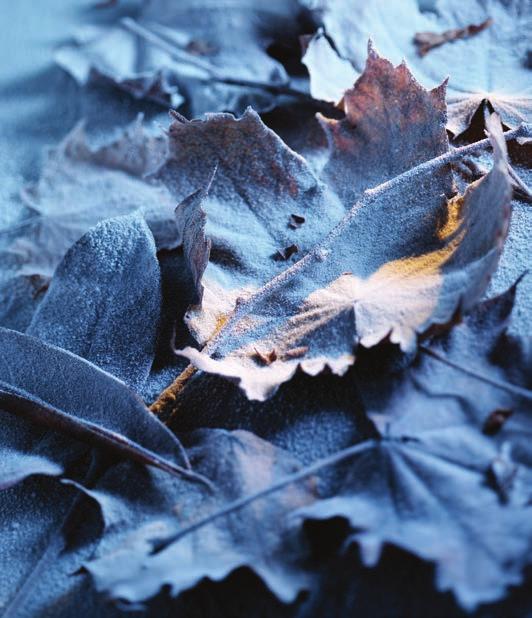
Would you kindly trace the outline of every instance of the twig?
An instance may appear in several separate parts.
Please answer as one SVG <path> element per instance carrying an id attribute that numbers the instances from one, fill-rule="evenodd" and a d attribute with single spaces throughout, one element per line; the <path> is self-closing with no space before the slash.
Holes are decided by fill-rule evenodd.
<path id="1" fill-rule="evenodd" d="M 240 78 L 233 78 L 217 71 L 211 64 L 200 59 L 196 58 L 174 45 L 167 42 L 161 37 L 147 28 L 141 25 L 130 17 L 121 20 L 121 23 L 125 29 L 141 37 L 148 42 L 166 52 L 174 59 L 195 67 L 205 72 L 207 79 L 212 80 L 231 85 L 267 90 L 277 94 L 281 94 L 307 100 L 315 101 L 309 94 L 285 85 Z"/>

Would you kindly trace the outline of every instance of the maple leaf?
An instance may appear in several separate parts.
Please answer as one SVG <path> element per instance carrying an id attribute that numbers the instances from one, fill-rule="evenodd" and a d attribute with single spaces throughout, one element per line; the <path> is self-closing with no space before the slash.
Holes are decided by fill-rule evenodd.
<path id="1" fill-rule="evenodd" d="M 518 281 L 506 292 L 481 304 L 450 331 L 431 339 L 430 343 L 422 346 L 421 353 L 412 364 L 397 354 L 388 357 L 378 350 L 366 352 L 356 365 L 354 372 L 363 404 L 368 413 L 384 427 L 387 419 L 401 416 L 403 410 L 430 410 L 432 417 L 453 408 L 473 425 L 497 442 L 499 449 L 506 443 L 512 445 L 516 462 L 523 456 L 521 475 L 529 464 L 525 442 L 531 431 L 532 396 L 529 379 L 531 364 L 529 339 L 513 336 L 507 332 L 516 295 Z"/>
<path id="2" fill-rule="evenodd" d="M 194 432 L 187 439 L 187 452 L 194 469 L 211 480 L 217 491 L 213 494 L 197 488 L 195 484 L 171 481 L 169 476 L 122 465 L 112 468 L 87 494 L 100 504 L 107 528 L 98 547 L 98 556 L 86 564 L 98 590 L 114 600 L 133 605 L 153 597 L 165 586 L 173 597 L 195 586 L 205 578 L 221 582 L 237 569 L 244 567 L 253 570 L 283 602 L 292 602 L 301 590 L 308 589 L 312 581 L 312 571 L 305 567 L 306 549 L 298 527 L 283 523 L 287 514 L 315 499 L 310 481 L 280 492 L 269 501 L 252 505 L 227 518 L 222 518 L 194 533 L 194 522 L 241 496 L 268 485 L 276 479 L 292 473 L 299 468 L 299 462 L 288 453 L 244 431 L 230 432 L 212 429 Z M 130 479 L 124 486 L 123 477 Z"/>
<path id="3" fill-rule="evenodd" d="M 503 136 L 496 120 L 490 122 L 495 161 L 489 175 L 469 187 L 463 195 L 447 200 L 441 195 L 451 191 L 452 178 L 446 168 L 428 163 L 408 171 L 409 167 L 446 151 L 443 90 L 425 91 L 413 79 L 404 65 L 396 68 L 370 50 L 366 73 L 348 96 L 350 116 L 358 121 L 355 127 L 349 117 L 342 121 L 328 122 L 332 153 L 330 166 L 325 168 L 325 177 L 341 171 L 329 181 L 348 202 L 370 185 L 386 181 L 382 188 L 367 192 L 327 236 L 299 261 L 251 295 L 243 297 L 229 321 L 202 352 L 187 347 L 182 353 L 198 368 L 239 382 L 250 398 L 263 399 L 274 393 L 278 385 L 290 379 L 298 368 L 314 376 L 326 367 L 341 376 L 354 361 L 353 350 L 357 343 L 369 347 L 388 337 L 406 351 L 415 347 L 417 335 L 426 332 L 432 325 L 449 323 L 456 312 L 467 312 L 482 294 L 498 259 L 507 230 L 511 192 Z M 256 363 L 256 352 L 274 349 L 278 360 L 266 366 Z M 383 158 L 378 153 L 399 148 L 405 153 L 405 161 Z M 362 119 L 358 110 L 366 106 L 369 98 L 373 110 Z M 349 173 L 353 173 L 353 193 L 342 178 Z M 372 165 L 365 169 L 363 162 L 366 150 Z M 370 132 L 373 116 L 380 131 Z"/>
<path id="4" fill-rule="evenodd" d="M 189 121 L 176 114 L 169 130 L 169 156 L 153 175 L 154 179 L 165 186 L 177 203 L 188 199 L 200 186 L 205 189 L 197 195 L 197 204 L 206 214 L 205 233 L 211 241 L 210 260 L 203 278 L 204 293 L 200 320 L 196 318 L 197 311 L 191 310 L 185 319 L 197 340 L 203 342 L 209 338 L 219 323 L 233 308 L 237 297 L 263 283 L 283 270 L 287 264 L 275 258 L 277 253 L 297 243 L 300 252 L 307 252 L 322 235 L 322 225 L 331 226 L 340 219 L 344 211 L 341 204 L 315 176 L 307 163 L 283 143 L 274 132 L 266 128 L 256 113 L 250 109 L 238 120 L 228 114 L 209 115 L 202 121 Z M 296 232 L 291 225 L 293 213 L 315 223 L 303 224 Z M 177 209 L 177 218 L 181 218 L 182 206 Z M 216 167 L 216 171 L 211 183 L 212 171 Z"/>
<path id="5" fill-rule="evenodd" d="M 363 69 L 365 58 L 365 42 L 370 36 L 385 56 L 396 63 L 406 58 L 423 85 L 433 87 L 451 74 L 447 93 L 449 106 L 448 129 L 456 135 L 467 129 L 477 109 L 486 102 L 499 114 L 504 124 L 511 128 L 532 119 L 532 92 L 530 88 L 530 68 L 527 63 L 527 45 L 525 33 L 530 29 L 530 12 L 526 1 L 518 0 L 462 3 L 454 0 L 436 1 L 429 11 L 422 11 L 417 0 L 400 1 L 374 0 L 354 5 L 347 0 L 303 0 L 303 4 L 311 9 L 329 37 L 334 43 L 334 49 L 319 32 L 307 50 L 305 61 L 310 71 L 313 96 L 338 102 L 337 95 L 352 85 L 347 62 L 359 72 Z M 415 42 L 416 33 L 439 33 L 485 22 L 488 18 L 493 20 L 492 25 L 473 36 L 439 46 L 423 57 L 419 56 Z M 335 55 L 334 66 L 343 65 L 344 70 L 331 77 L 332 85 L 325 86 L 327 79 L 327 64 L 320 59 Z"/>
<path id="6" fill-rule="evenodd" d="M 520 582 L 520 572 L 528 563 L 531 506 L 530 479 L 525 470 L 530 466 L 530 424 L 532 416 L 532 391 L 528 391 L 531 359 L 521 352 L 524 343 L 509 336 L 506 331 L 515 293 L 515 285 L 506 293 L 481 305 L 450 333 L 435 339 L 428 349 L 430 357 L 422 353 L 415 365 L 387 364 L 382 353 L 375 352 L 372 362 L 355 366 L 355 374 L 364 405 L 382 438 L 354 460 L 343 491 L 307 509 L 304 516 L 319 518 L 346 517 L 354 529 L 353 538 L 359 544 L 366 563 L 375 564 L 384 543 L 391 543 L 437 563 L 436 584 L 440 590 L 453 589 L 463 607 L 470 609 L 483 602 L 493 601 L 503 597 L 506 587 Z M 512 411 L 495 431 L 486 431 L 486 424 L 499 406 Z M 493 472 L 503 465 L 510 468 L 509 486 L 501 487 Z M 514 443 L 512 460 L 501 460 L 500 445 Z"/>
<path id="7" fill-rule="evenodd" d="M 293 37 L 298 33 L 297 19 L 300 9 L 296 1 L 259 3 L 242 0 L 217 4 L 187 0 L 178 4 L 167 0 L 154 0 L 144 4 L 136 21 L 128 17 L 110 28 L 85 28 L 78 34 L 76 42 L 59 48 L 55 56 L 57 62 L 83 84 L 96 77 L 113 83 L 137 98 L 148 98 L 176 109 L 185 100 L 191 115 L 214 111 L 232 111 L 240 113 L 250 104 L 257 110 L 271 109 L 281 94 L 305 95 L 289 88 L 289 78 L 282 64 L 267 54 L 267 47 L 275 40 Z"/>

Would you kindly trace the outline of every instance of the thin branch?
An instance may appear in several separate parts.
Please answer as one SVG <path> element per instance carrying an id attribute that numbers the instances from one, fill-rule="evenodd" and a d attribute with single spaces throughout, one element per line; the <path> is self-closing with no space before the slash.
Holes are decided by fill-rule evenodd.
<path id="1" fill-rule="evenodd" d="M 165 41 L 162 37 L 128 17 L 121 20 L 121 23 L 124 28 L 142 38 L 151 44 L 167 53 L 175 60 L 204 71 L 206 75 L 206 79 L 217 81 L 225 84 L 266 90 L 275 93 L 290 96 L 315 102 L 311 95 L 307 93 L 286 85 L 241 78 L 233 78 L 218 71 L 211 64 L 193 56 L 175 45 Z"/>
<path id="2" fill-rule="evenodd" d="M 532 391 L 506 382 L 485 376 L 450 360 L 443 355 L 426 346 L 419 346 L 421 352 L 441 362 L 454 369 L 497 388 L 501 389 L 528 400 L 532 400 Z"/>
<path id="3" fill-rule="evenodd" d="M 291 475 L 286 476 L 279 481 L 253 494 L 241 498 L 230 503 L 221 509 L 207 516 L 184 528 L 177 533 L 168 538 L 154 542 L 153 553 L 158 553 L 187 535 L 211 523 L 218 518 L 228 515 L 243 508 L 253 502 L 278 491 L 289 485 L 305 479 L 324 468 L 341 462 L 373 448 L 380 442 L 375 439 L 371 439 L 339 451 L 327 457 L 321 459 Z"/>

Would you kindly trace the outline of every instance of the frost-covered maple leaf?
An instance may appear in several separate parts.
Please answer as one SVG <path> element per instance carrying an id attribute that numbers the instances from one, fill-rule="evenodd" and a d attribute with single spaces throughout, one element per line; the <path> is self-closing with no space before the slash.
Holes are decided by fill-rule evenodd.
<path id="1" fill-rule="evenodd" d="M 356 203 L 325 239 L 309 249 L 302 243 L 304 257 L 261 288 L 244 293 L 229 322 L 202 353 L 189 348 L 183 352 L 199 368 L 238 381 L 251 398 L 263 399 L 269 396 L 299 368 L 313 376 L 327 367 L 340 375 L 353 363 L 356 344 L 371 347 L 387 337 L 406 351 L 415 347 L 417 337 L 436 324 L 448 324 L 456 313 L 467 312 L 481 296 L 496 265 L 508 227 L 511 191 L 504 142 L 496 120 L 490 121 L 495 158 L 492 170 L 480 181 L 470 186 L 462 196 L 453 196 L 452 176 L 447 166 L 415 166 L 446 152 L 444 87 L 428 91 L 417 84 L 404 64 L 395 68 L 371 49 L 366 71 L 346 98 L 347 116 L 343 121 L 322 121 L 329 136 L 330 156 L 322 177 L 345 205 Z M 205 308 L 190 312 L 188 322 L 197 333 L 212 320 L 213 306 L 206 303 Z M 230 261 L 222 269 L 233 277 Z M 204 276 L 205 288 L 209 287 L 209 267 Z M 362 193 L 379 184 L 383 189 Z M 227 235 L 236 248 L 239 241 Z M 227 309 L 220 304 L 219 317 Z M 312 228 L 313 218 L 303 225 Z M 256 246 L 249 246 L 249 256 Z"/>
<path id="2" fill-rule="evenodd" d="M 532 119 L 532 80 L 527 34 L 532 26 L 529 0 L 497 0 L 462 2 L 455 0 L 436 0 L 424 11 L 417 0 L 370 0 L 366 2 L 353 2 L 349 0 L 303 0 L 302 4 L 310 8 L 332 42 L 333 48 L 323 33 L 318 33 L 309 44 L 304 60 L 310 72 L 312 94 L 318 98 L 338 102 L 341 98 L 342 92 L 350 88 L 354 77 L 363 70 L 365 59 L 365 43 L 369 36 L 386 57 L 395 62 L 406 59 L 421 83 L 428 87 L 436 85 L 450 76 L 447 94 L 449 106 L 448 129 L 458 135 L 467 129 L 477 109 L 486 102 L 499 114 L 504 124 L 511 128 Z M 443 44 L 420 56 L 414 40 L 418 33 L 439 33 L 486 22 L 490 18 L 491 24 L 474 35 Z"/>

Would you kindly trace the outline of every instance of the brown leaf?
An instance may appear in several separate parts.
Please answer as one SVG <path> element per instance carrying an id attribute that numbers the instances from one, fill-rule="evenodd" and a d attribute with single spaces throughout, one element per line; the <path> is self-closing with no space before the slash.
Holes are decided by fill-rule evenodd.
<path id="1" fill-rule="evenodd" d="M 444 44 L 444 43 L 467 38 L 475 35 L 489 27 L 493 24 L 493 19 L 489 17 L 479 24 L 473 24 L 462 28 L 458 28 L 447 30 L 441 33 L 427 32 L 422 32 L 416 33 L 413 40 L 418 48 L 418 52 L 420 56 L 424 56 L 432 49 Z"/>
<path id="2" fill-rule="evenodd" d="M 276 259 L 285 261 L 289 259 L 294 255 L 299 252 L 299 248 L 296 244 L 292 244 L 285 248 L 277 250 L 277 251 L 274 257 Z"/>

